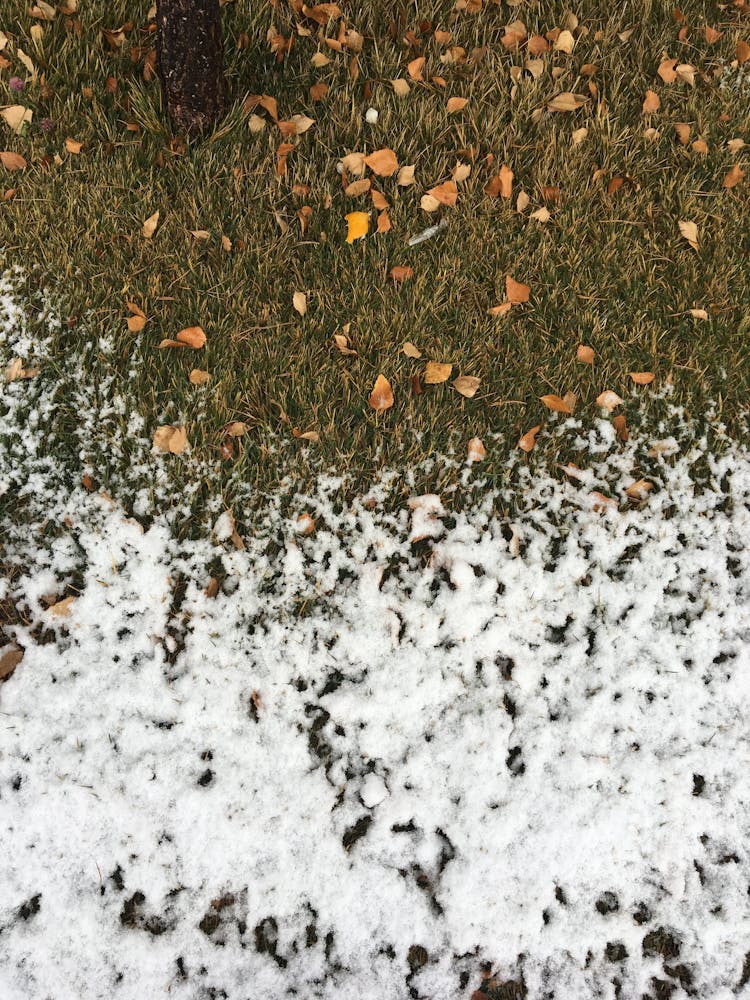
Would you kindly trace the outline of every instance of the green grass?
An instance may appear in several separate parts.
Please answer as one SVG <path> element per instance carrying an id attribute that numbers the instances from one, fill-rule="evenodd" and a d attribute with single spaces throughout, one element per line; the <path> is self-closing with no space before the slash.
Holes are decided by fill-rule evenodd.
<path id="1" fill-rule="evenodd" d="M 750 174 L 750 145 L 733 154 L 726 141 L 750 136 L 748 89 L 721 85 L 716 72 L 731 63 L 738 38 L 750 39 L 750 24 L 740 11 L 688 0 L 681 4 L 690 32 L 682 43 L 669 1 L 609 5 L 583 0 L 576 9 L 583 34 L 571 55 L 549 53 L 540 80 L 525 74 L 512 100 L 510 71 L 526 54 L 506 52 L 501 42 L 506 23 L 520 16 L 531 34 L 565 26 L 566 3 L 485 4 L 477 14 L 453 13 L 453 3 L 342 3 L 349 24 L 366 36 L 356 81 L 349 78 L 349 56 L 327 50 L 310 20 L 311 37 L 298 36 L 289 6 L 236 2 L 224 7 L 226 69 L 234 108 L 214 135 L 182 152 L 164 123 L 158 82 L 143 80 L 143 61 L 131 61 L 130 46 L 153 44 L 145 25 L 148 2 L 83 2 L 77 19 L 58 15 L 35 46 L 28 0 L 5 0 L 0 29 L 34 59 L 47 87 L 31 83 L 20 97 L 7 91 L 10 75 L 27 75 L 11 52 L 11 66 L 0 72 L 1 102 L 32 106 L 35 123 L 20 137 L 0 125 L 0 148 L 18 151 L 30 162 L 27 170 L 0 174 L 0 189 L 16 189 L 0 203 L 0 241 L 7 262 L 37 268 L 31 281 L 55 289 L 65 310 L 95 332 L 116 333 L 115 364 L 124 376 L 136 363 L 140 377 L 126 384 L 150 434 L 163 417 L 184 418 L 195 454 L 217 458 L 223 424 L 246 420 L 251 429 L 235 461 L 223 463 L 222 478 L 228 496 L 236 480 L 270 487 L 290 471 L 290 450 L 269 451 L 271 437 L 315 429 L 321 442 L 294 447 L 367 480 L 380 465 L 408 466 L 479 436 L 505 435 L 507 447 L 488 448 L 487 471 L 499 470 L 519 435 L 548 417 L 539 395 L 578 393 L 580 412 L 598 413 L 593 401 L 605 387 L 628 393 L 630 370 L 650 370 L 675 383 L 675 397 L 693 415 L 717 400 L 721 418 L 732 430 L 747 403 L 750 372 L 747 180 L 727 191 L 721 181 L 736 161 Z M 390 203 L 391 232 L 367 238 L 348 246 L 344 214 L 372 207 L 368 197 L 346 198 L 335 166 L 341 155 L 391 147 L 402 164 L 416 164 L 416 185 L 402 189 L 389 177 L 376 183 Z M 298 140 L 284 178 L 275 177 L 276 150 L 283 138 L 270 121 L 262 133 L 251 133 L 241 106 L 247 94 L 273 94 L 282 118 L 308 113 L 317 124 Z M 471 171 L 439 237 L 410 249 L 406 237 L 437 221 L 419 207 L 424 190 L 447 179 L 468 146 L 477 148 Z M 482 377 L 480 392 L 464 401 L 447 383 L 413 396 L 409 383 L 429 359 L 454 363 L 455 371 Z M 414 84 L 407 98 L 397 98 L 389 84 L 418 53 L 402 44 L 407 29 L 419 36 L 427 62 L 425 77 L 442 74 L 448 85 Z M 597 95 L 576 113 L 533 113 L 558 91 L 589 92 L 585 63 L 595 63 Z M 443 65 L 427 20 L 467 50 L 487 46 L 479 64 Z M 504 298 L 506 273 L 531 286 L 530 303 L 497 320 L 486 311 Z M 663 84 L 655 74 L 664 51 L 699 68 L 696 84 Z M 158 351 L 159 340 L 197 323 L 208 333 L 205 351 Z M 379 416 L 366 403 L 378 372 L 390 378 L 397 401 Z M 483 187 L 504 162 L 515 174 L 512 200 L 487 197 Z M 296 38 L 290 55 L 277 64 L 265 38 L 270 26 Z M 546 226 L 527 218 L 540 204 L 543 184 L 562 192 Z M 686 122 L 709 146 L 705 155 L 675 141 L 675 122 Z M 141 334 L 126 331 L 124 303 L 138 301 L 150 320 Z M 332 346 L 332 334 L 349 322 L 358 358 L 343 357 Z M 133 23 L 123 50 L 111 52 L 100 29 Z M 678 233 L 681 219 L 697 222 L 701 243 L 696 253 Z M 640 113 L 647 87 L 660 93 L 661 109 L 649 117 Z M 213 380 L 198 391 L 186 379 L 192 367 L 208 368 Z M 582 341 L 597 351 L 594 368 L 576 363 L 575 348 Z M 410 265 L 415 276 L 398 287 L 387 276 L 393 265 Z M 142 238 L 141 223 L 158 209 L 162 219 L 153 240 Z M 291 307 L 293 291 L 306 291 L 309 311 L 303 319 Z M 468 97 L 468 108 L 452 116 L 445 112 L 447 96 Z M 418 344 L 425 360 L 412 361 L 399 352 L 404 339 Z M 314 211 L 304 237 L 294 213 L 305 203 Z M 312 102 L 308 88 L 320 80 L 330 85 L 324 101 Z M 318 49 L 330 55 L 330 65 L 316 70 L 309 60 Z M 532 200 L 524 216 L 514 210 L 522 187 Z M 713 46 L 703 36 L 706 22 L 724 33 Z M 79 156 L 64 151 L 67 136 L 85 143 Z M 375 128 L 362 120 L 370 104 L 381 112 Z M 570 133 L 586 125 L 586 141 L 574 148 Z M 707 322 L 685 315 L 692 306 L 709 310 Z M 79 415 L 62 406 L 61 424 L 73 426 Z M 606 194 L 608 180 L 629 178 L 613 196 Z M 71 336 L 60 337 L 60 355 L 73 349 Z M 388 27 L 401 13 L 403 20 L 394 41 Z M 37 125 L 47 116 L 55 123 L 48 136 Z M 311 186 L 305 198 L 293 194 L 294 183 Z M 211 231 L 206 243 L 188 234 L 198 229 Z M 650 125 L 661 133 L 654 141 L 642 135 Z M 117 78 L 116 94 L 107 93 L 107 77 Z M 231 253 L 221 249 L 222 234 L 234 243 Z M 625 43 L 617 34 L 635 28 Z"/>

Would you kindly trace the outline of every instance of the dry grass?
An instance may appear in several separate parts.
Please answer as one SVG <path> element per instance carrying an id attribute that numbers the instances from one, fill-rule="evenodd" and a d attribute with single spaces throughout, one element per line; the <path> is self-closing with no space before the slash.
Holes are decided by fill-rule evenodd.
<path id="1" fill-rule="evenodd" d="M 35 48 L 27 0 L 5 0 L 0 28 L 38 63 L 50 91 L 29 85 L 19 99 L 34 109 L 34 125 L 21 137 L 2 132 L 2 147 L 23 153 L 29 169 L 0 177 L 16 194 L 0 203 L 0 242 L 7 262 L 38 267 L 32 281 L 55 287 L 70 314 L 116 337 L 116 356 L 123 372 L 141 366 L 132 408 L 145 414 L 149 428 L 165 418 L 185 421 L 197 454 L 218 454 L 221 427 L 231 419 L 251 424 L 248 442 L 223 472 L 227 492 L 235 479 L 271 486 L 290 469 L 263 446 L 272 434 L 316 430 L 321 442 L 297 446 L 366 478 L 382 463 L 404 466 L 478 436 L 507 435 L 507 447 L 490 449 L 486 470 L 498 472 L 519 435 L 547 417 L 539 395 L 573 390 L 593 416 L 595 396 L 605 387 L 628 393 L 630 369 L 673 378 L 678 399 L 696 413 L 712 398 L 730 428 L 746 402 L 750 380 L 747 182 L 727 191 L 721 181 L 735 161 L 748 170 L 748 148 L 731 153 L 727 140 L 750 137 L 750 104 L 731 68 L 727 87 L 715 73 L 733 59 L 737 38 L 750 38 L 750 19 L 739 10 L 689 1 L 682 5 L 690 33 L 680 42 L 671 2 L 607 5 L 584 0 L 574 10 L 585 29 L 572 54 L 549 53 L 541 79 L 525 74 L 513 97 L 510 67 L 522 65 L 525 53 L 507 53 L 501 42 L 508 21 L 521 16 L 532 34 L 563 26 L 568 7 L 561 3 L 524 3 L 512 9 L 486 2 L 476 15 L 453 11 L 452 3 L 342 3 L 348 22 L 366 37 L 356 81 L 349 78 L 349 56 L 328 51 L 311 21 L 283 63 L 277 65 L 265 39 L 269 27 L 296 35 L 288 4 L 231 3 L 224 11 L 228 74 L 234 106 L 229 118 L 210 139 L 177 153 L 162 120 L 158 84 L 143 80 L 143 61 L 131 62 L 129 47 L 153 43 L 145 30 L 148 2 L 84 3 L 78 20 L 59 15 Z M 391 146 L 402 164 L 416 164 L 416 185 L 399 189 L 392 177 L 377 184 L 391 205 L 392 232 L 347 245 L 344 214 L 372 207 L 367 197 L 346 198 L 335 166 L 342 154 Z M 252 134 L 241 106 L 247 94 L 273 94 L 283 118 L 308 113 L 317 125 L 298 140 L 285 178 L 275 176 L 278 129 Z M 405 239 L 436 220 L 420 209 L 421 193 L 445 179 L 470 145 L 476 149 L 471 172 L 440 236 L 411 249 Z M 407 338 L 425 355 L 483 380 L 477 397 L 465 401 L 447 384 L 413 396 L 410 378 L 424 366 L 399 352 Z M 408 76 L 405 64 L 419 53 L 402 40 L 412 28 L 427 59 L 425 78 L 440 73 L 448 85 L 414 84 L 407 98 L 397 98 L 388 80 Z M 596 63 L 596 97 L 574 114 L 532 114 L 559 90 L 587 93 L 583 64 Z M 466 51 L 486 46 L 481 62 L 444 65 L 430 28 L 446 28 Z M 206 352 L 157 351 L 159 340 L 195 323 L 208 331 Z M 531 286 L 531 302 L 499 320 L 486 311 L 504 298 L 506 273 Z M 662 84 L 655 72 L 664 51 L 699 68 L 696 84 Z M 366 398 L 379 371 L 392 380 L 397 402 L 384 416 L 369 410 Z M 515 173 L 513 200 L 489 198 L 483 188 L 503 162 Z M 137 336 L 126 330 L 124 302 L 137 300 L 150 318 Z M 342 357 L 332 345 L 332 334 L 348 322 L 359 357 Z M 703 154 L 675 141 L 674 123 L 685 122 L 709 147 Z M 543 203 L 541 186 L 560 188 L 547 225 L 527 219 Z M 112 53 L 100 31 L 133 21 L 124 49 Z M 694 220 L 702 236 L 696 253 L 678 233 L 678 220 Z M 575 346 L 584 341 L 598 352 L 593 369 L 575 362 Z M 211 385 L 195 391 L 186 375 L 195 366 L 211 370 Z M 660 112 L 647 117 L 640 110 L 647 87 L 661 94 Z M 142 239 L 141 222 L 159 208 L 162 221 L 153 240 Z M 387 276 L 394 264 L 412 266 L 414 278 L 397 287 Z M 303 319 L 291 307 L 294 290 L 307 292 L 309 310 Z M 309 231 L 303 236 L 295 214 L 304 203 L 313 208 Z M 312 102 L 308 88 L 320 80 L 331 87 L 324 101 Z M 468 97 L 465 111 L 447 115 L 446 96 Z M 24 69 L 15 60 L 0 76 L 0 91 Z M 515 195 L 523 188 L 532 201 L 524 216 L 515 211 Z M 309 60 L 317 50 L 329 53 L 331 64 L 316 70 Z M 703 37 L 706 22 L 724 32 L 714 45 Z M 64 151 L 68 135 L 85 144 L 79 156 Z M 199 394 L 208 394 L 207 418 L 195 419 Z M 711 318 L 697 321 L 685 313 L 691 307 L 707 308 Z M 381 112 L 374 128 L 362 120 L 370 104 Z M 586 141 L 573 147 L 570 133 L 586 125 Z M 618 192 L 606 194 L 612 177 L 628 178 Z M 36 123 L 51 117 L 55 130 L 46 136 Z M 292 193 L 293 183 L 311 186 L 304 198 Z M 209 241 L 195 240 L 189 230 L 209 230 Z M 660 131 L 657 140 L 643 137 L 649 125 Z M 117 92 L 107 93 L 107 77 L 117 78 Z"/>

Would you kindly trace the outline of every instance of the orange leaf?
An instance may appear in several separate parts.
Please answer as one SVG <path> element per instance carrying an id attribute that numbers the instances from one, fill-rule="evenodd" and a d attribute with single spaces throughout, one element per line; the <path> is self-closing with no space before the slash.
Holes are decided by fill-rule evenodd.
<path id="1" fill-rule="evenodd" d="M 528 452 L 532 450 L 536 443 L 536 436 L 541 429 L 541 425 L 537 425 L 527 432 L 519 439 L 518 446 L 523 451 Z"/>
<path id="2" fill-rule="evenodd" d="M 454 388 L 463 396 L 467 398 L 473 398 L 477 391 L 480 385 L 480 378 L 473 376 L 459 375 L 453 382 Z"/>
<path id="3" fill-rule="evenodd" d="M 732 188 L 739 184 L 743 179 L 745 175 L 743 170 L 736 163 L 727 173 L 724 178 L 722 185 L 725 188 Z"/>
<path id="4" fill-rule="evenodd" d="M 642 109 L 643 114 L 648 114 L 653 113 L 659 110 L 661 103 L 659 95 L 655 92 L 647 89 L 645 98 L 643 102 Z"/>
<path id="5" fill-rule="evenodd" d="M 197 326 L 183 329 L 176 336 L 177 341 L 195 349 L 199 349 L 206 345 L 206 336 L 201 327 Z"/>
<path id="6" fill-rule="evenodd" d="M 392 229 L 390 218 L 387 211 L 385 209 L 379 213 L 377 220 L 377 232 L 381 234 L 388 232 Z"/>
<path id="7" fill-rule="evenodd" d="M 426 366 L 423 379 L 425 384 L 439 384 L 445 382 L 450 376 L 453 365 L 429 361 Z"/>
<path id="8" fill-rule="evenodd" d="M 520 304 L 528 302 L 530 293 L 530 286 L 524 284 L 516 281 L 509 275 L 506 275 L 506 293 L 508 301 L 512 304 Z"/>
<path id="9" fill-rule="evenodd" d="M 625 489 L 626 494 L 630 499 L 637 500 L 644 500 L 649 491 L 653 488 L 653 483 L 645 479 L 641 479 Z"/>
<path id="10" fill-rule="evenodd" d="M 25 169 L 27 165 L 26 159 L 21 155 L 12 151 L 2 151 L 0 154 L 0 161 L 5 169 L 9 171 L 13 171 Z"/>
<path id="11" fill-rule="evenodd" d="M 677 64 L 677 59 L 665 58 L 659 65 L 657 72 L 660 78 L 666 83 L 672 83 L 678 77 L 675 71 L 675 67 Z"/>
<path id="12" fill-rule="evenodd" d="M 691 125 L 684 123 L 675 123 L 674 128 L 680 143 L 684 146 L 688 143 L 691 130 Z"/>
<path id="13" fill-rule="evenodd" d="M 613 426 L 617 434 L 618 439 L 624 442 L 629 439 L 629 434 L 627 429 L 626 418 L 623 414 L 613 417 Z"/>
<path id="14" fill-rule="evenodd" d="M 389 273 L 389 277 L 396 282 L 400 283 L 407 279 L 413 277 L 413 269 L 409 266 L 398 265 L 393 267 Z"/>
<path id="15" fill-rule="evenodd" d="M 346 241 L 351 244 L 357 239 L 363 238 L 368 233 L 369 219 L 367 212 L 354 212 L 346 215 L 348 229 Z"/>
<path id="16" fill-rule="evenodd" d="M 597 397 L 596 401 L 597 405 L 605 409 L 610 412 L 624 401 L 616 393 L 610 390 L 606 390 Z"/>
<path id="17" fill-rule="evenodd" d="M 740 38 L 737 43 L 735 52 L 738 63 L 742 64 L 750 59 L 750 45 Z"/>
<path id="18" fill-rule="evenodd" d="M 398 168 L 398 161 L 394 152 L 388 148 L 382 148 L 365 157 L 365 162 L 370 169 L 376 174 L 380 176 L 391 176 Z"/>
<path id="19" fill-rule="evenodd" d="M 447 110 L 449 114 L 458 112 L 464 109 L 468 103 L 468 99 L 460 97 L 450 97 L 447 102 Z"/>
<path id="20" fill-rule="evenodd" d="M 654 381 L 655 375 L 651 372 L 630 372 L 630 377 L 635 384 L 640 385 L 647 385 Z"/>
<path id="21" fill-rule="evenodd" d="M 190 383 L 195 386 L 199 386 L 207 384 L 211 377 L 208 371 L 196 369 L 192 369 L 188 376 Z"/>
<path id="22" fill-rule="evenodd" d="M 441 204 L 448 206 L 452 206 L 456 204 L 457 198 L 457 187 L 455 182 L 451 180 L 430 189 L 427 193 L 434 198 Z"/>
<path id="23" fill-rule="evenodd" d="M 571 415 L 572 411 L 566 400 L 557 395 L 549 394 L 540 397 L 540 401 L 548 408 L 553 411 Z"/>
<path id="24" fill-rule="evenodd" d="M 476 462 L 483 461 L 486 457 L 486 450 L 480 438 L 474 437 L 469 442 L 468 447 L 467 460 L 470 464 Z"/>
<path id="25" fill-rule="evenodd" d="M 383 374 L 379 374 L 377 378 L 372 392 L 369 398 L 369 405 L 378 412 L 384 411 L 392 406 L 394 402 L 393 392 L 390 384 Z"/>
<path id="26" fill-rule="evenodd" d="M 576 352 L 577 360 L 583 363 L 589 364 L 593 364 L 595 353 L 591 347 L 584 345 L 579 345 Z"/>
<path id="27" fill-rule="evenodd" d="M 490 315 L 499 316 L 504 316 L 512 309 L 512 302 L 505 302 L 490 308 L 488 311 Z"/>
<path id="28" fill-rule="evenodd" d="M 147 321 L 145 317 L 136 315 L 127 318 L 127 327 L 130 332 L 139 332 L 143 330 Z"/>
<path id="29" fill-rule="evenodd" d="M 504 198 L 510 198 L 512 194 L 512 184 L 514 176 L 513 172 L 507 165 L 503 165 L 497 175 L 491 179 L 485 188 L 485 193 L 493 197 L 499 195 Z"/>
<path id="30" fill-rule="evenodd" d="M 407 68 L 409 75 L 414 81 L 423 81 L 423 76 L 422 71 L 426 61 L 425 57 L 419 57 L 409 62 Z"/>
<path id="31" fill-rule="evenodd" d="M 710 26 L 706 25 L 704 30 L 706 40 L 709 44 L 713 44 L 717 41 L 723 36 L 723 32 L 718 31 Z"/>

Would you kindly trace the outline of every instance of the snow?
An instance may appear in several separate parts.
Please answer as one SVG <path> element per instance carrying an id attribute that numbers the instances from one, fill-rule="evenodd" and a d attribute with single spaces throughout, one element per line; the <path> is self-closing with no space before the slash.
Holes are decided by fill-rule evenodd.
<path id="1" fill-rule="evenodd" d="M 57 389 L 40 378 L 0 386 L 5 446 L 0 455 L 0 523 L 11 568 L 3 588 L 21 616 L 4 631 L 26 654 L 0 691 L 0 997 L 7 998 L 265 997 L 451 998 L 471 995 L 491 969 L 497 985 L 514 979 L 530 998 L 638 997 L 655 993 L 654 977 L 674 987 L 671 996 L 720 1000 L 743 995 L 750 936 L 750 561 L 744 542 L 750 528 L 750 457 L 742 444 L 696 436 L 682 412 L 621 444 L 606 419 L 571 419 L 550 425 L 585 476 L 537 467 L 499 441 L 508 455 L 507 480 L 485 483 L 479 466 L 464 470 L 466 504 L 437 488 L 405 496 L 401 477 L 386 470 L 363 496 L 348 491 L 345 477 L 322 472 L 306 494 L 292 482 L 272 498 L 248 495 L 228 512 L 218 497 L 203 530 L 186 539 L 169 504 L 170 469 L 190 470 L 194 458 L 150 456 L 149 428 L 133 416 L 143 439 L 114 499 L 86 491 L 52 459 L 38 435 L 53 434 Z M 120 406 L 112 390 L 92 387 L 77 359 L 87 462 L 99 431 L 111 446 L 116 424 L 100 423 L 103 410 Z M 0 356 L 43 354 L 7 287 L 0 289 Z M 641 503 L 627 503 L 623 490 L 643 477 L 656 485 Z M 160 468 L 149 494 L 135 479 Z M 591 502 L 593 490 L 617 499 L 616 506 Z M 298 530 L 305 513 L 315 530 Z"/>

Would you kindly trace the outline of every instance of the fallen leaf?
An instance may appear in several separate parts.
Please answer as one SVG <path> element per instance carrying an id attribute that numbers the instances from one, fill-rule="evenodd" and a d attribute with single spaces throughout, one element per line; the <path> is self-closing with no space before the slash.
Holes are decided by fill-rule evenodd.
<path id="1" fill-rule="evenodd" d="M 378 214 L 377 223 L 377 233 L 382 234 L 390 231 L 392 227 L 391 225 L 390 218 L 387 211 L 383 210 Z"/>
<path id="2" fill-rule="evenodd" d="M 210 232 L 205 230 L 196 230 L 188 232 L 196 239 L 204 241 L 210 239 Z"/>
<path id="3" fill-rule="evenodd" d="M 410 87 L 407 81 L 403 79 L 397 78 L 390 81 L 393 89 L 397 96 L 404 97 L 410 93 Z"/>
<path id="4" fill-rule="evenodd" d="M 413 359 L 418 359 L 422 357 L 422 352 L 412 343 L 407 341 L 402 345 L 402 350 L 405 355 Z"/>
<path id="5" fill-rule="evenodd" d="M 686 123 L 675 123 L 674 127 L 679 141 L 683 146 L 687 145 L 691 131 L 691 126 Z"/>
<path id="6" fill-rule="evenodd" d="M 541 402 L 550 410 L 566 414 L 572 414 L 572 410 L 566 401 L 560 396 L 553 394 L 550 394 L 539 397 Z"/>
<path id="7" fill-rule="evenodd" d="M 231 421 L 220 430 L 223 435 L 227 435 L 234 438 L 243 436 L 247 431 L 247 423 L 240 421 Z"/>
<path id="8" fill-rule="evenodd" d="M 468 99 L 460 97 L 450 97 L 447 102 L 447 112 L 450 114 L 458 112 L 464 109 L 468 103 Z"/>
<path id="9" fill-rule="evenodd" d="M 594 351 L 590 346 L 582 345 L 577 346 L 576 356 L 578 361 L 588 364 L 593 364 L 595 355 Z"/>
<path id="10" fill-rule="evenodd" d="M 48 608 L 49 612 L 57 617 L 69 617 L 72 610 L 72 606 L 75 600 L 75 596 L 71 595 L 53 604 Z"/>
<path id="11" fill-rule="evenodd" d="M 142 331 L 147 323 L 147 319 L 143 316 L 138 315 L 134 315 L 127 318 L 127 327 L 129 331 L 136 333 Z"/>
<path id="12" fill-rule="evenodd" d="M 423 81 L 424 79 L 422 71 L 425 65 L 426 60 L 425 57 L 418 57 L 408 63 L 407 70 L 412 80 L 419 82 Z"/>
<path id="13" fill-rule="evenodd" d="M 586 477 L 587 473 L 574 463 L 569 463 L 566 465 L 559 465 L 558 467 L 569 477 L 578 481 L 583 481 Z"/>
<path id="14" fill-rule="evenodd" d="M 578 145 L 584 141 L 588 134 L 588 127 L 582 127 L 575 130 L 571 135 L 572 145 Z"/>
<path id="15" fill-rule="evenodd" d="M 745 146 L 746 144 L 743 139 L 739 138 L 734 138 L 727 141 L 727 148 L 732 152 L 737 152 Z"/>
<path id="16" fill-rule="evenodd" d="M 14 644 L 6 646 L 0 656 L 0 681 L 3 681 L 12 675 L 18 665 L 22 660 L 24 656 L 24 650 Z"/>
<path id="17" fill-rule="evenodd" d="M 510 198 L 512 193 L 512 184 L 514 176 L 513 172 L 508 166 L 504 164 L 497 175 L 490 180 L 484 189 L 486 194 L 492 197 L 500 196 L 504 198 Z"/>
<path id="18" fill-rule="evenodd" d="M 449 378 L 453 368 L 452 364 L 439 363 L 430 361 L 426 366 L 423 377 L 424 383 L 430 385 L 443 383 Z"/>
<path id="19" fill-rule="evenodd" d="M 622 413 L 613 418 L 612 422 L 618 438 L 621 441 L 626 442 L 629 438 L 629 434 L 627 429 L 626 418 Z"/>
<path id="20" fill-rule="evenodd" d="M 204 370 L 192 369 L 188 376 L 190 383 L 195 386 L 201 386 L 207 384 L 211 378 L 210 373 Z"/>
<path id="21" fill-rule="evenodd" d="M 424 194 L 420 200 L 420 206 L 425 212 L 433 213 L 439 210 L 441 202 L 431 194 Z"/>
<path id="22" fill-rule="evenodd" d="M 5 169 L 11 171 L 24 170 L 27 166 L 27 160 L 21 155 L 12 151 L 0 151 L 0 161 Z"/>
<path id="23" fill-rule="evenodd" d="M 200 326 L 185 328 L 178 332 L 176 336 L 176 340 L 181 343 L 194 349 L 199 349 L 206 345 L 206 334 Z"/>
<path id="24" fill-rule="evenodd" d="M 313 430 L 302 432 L 296 427 L 292 429 L 292 433 L 295 438 L 313 443 L 318 443 L 320 439 L 320 436 L 318 432 Z"/>
<path id="25" fill-rule="evenodd" d="M 512 307 L 512 303 L 507 301 L 488 309 L 489 315 L 500 316 L 504 316 L 509 313 Z"/>
<path id="26" fill-rule="evenodd" d="M 750 44 L 741 39 L 737 43 L 735 51 L 736 57 L 739 64 L 742 64 L 746 62 L 750 59 Z"/>
<path id="27" fill-rule="evenodd" d="M 389 277 L 393 280 L 398 283 L 413 277 L 413 269 L 409 266 L 397 265 L 392 267 L 389 273 Z"/>
<path id="28" fill-rule="evenodd" d="M 440 204 L 448 206 L 452 206 L 456 204 L 457 198 L 457 187 L 455 182 L 451 180 L 445 182 L 430 189 L 427 194 L 432 197 Z"/>
<path id="29" fill-rule="evenodd" d="M 333 335 L 334 343 L 340 353 L 349 356 L 356 356 L 358 352 L 351 347 L 351 342 L 346 334 L 343 333 L 339 334 L 338 333 Z"/>
<path id="30" fill-rule="evenodd" d="M 509 302 L 513 305 L 528 302 L 530 293 L 530 286 L 524 284 L 516 281 L 509 275 L 506 275 L 506 295 Z"/>
<path id="31" fill-rule="evenodd" d="M 483 461 L 486 457 L 486 450 L 480 438 L 474 437 L 468 442 L 467 462 L 470 464 Z"/>
<path id="32" fill-rule="evenodd" d="M 608 509 L 618 510 L 619 506 L 616 500 L 605 495 L 598 491 L 593 491 L 588 495 L 592 503 L 592 509 L 596 512 L 602 512 Z"/>
<path id="33" fill-rule="evenodd" d="M 388 148 L 384 148 L 374 152 L 365 158 L 366 165 L 378 176 L 390 176 L 398 170 L 398 161 L 394 152 Z"/>
<path id="34" fill-rule="evenodd" d="M 630 372 L 629 374 L 631 379 L 635 384 L 643 386 L 643 385 L 647 385 L 654 381 L 655 375 L 651 372 Z"/>
<path id="35" fill-rule="evenodd" d="M 551 218 L 551 213 L 544 205 L 530 214 L 529 218 L 534 219 L 544 224 Z"/>
<path id="36" fill-rule="evenodd" d="M 293 307 L 301 316 L 305 316 L 307 309 L 307 298 L 305 292 L 295 291 L 293 295 Z"/>
<path id="37" fill-rule="evenodd" d="M 548 102 L 547 107 L 548 111 L 565 112 L 571 112 L 576 110 L 585 104 L 589 100 L 585 96 L 568 92 L 564 92 L 555 96 Z"/>
<path id="38" fill-rule="evenodd" d="M 471 165 L 460 162 L 454 167 L 452 174 L 453 180 L 458 183 L 462 182 L 470 176 L 471 172 Z"/>
<path id="39" fill-rule="evenodd" d="M 692 317 L 697 319 L 708 320 L 709 318 L 708 312 L 704 309 L 698 308 L 692 308 L 687 311 Z"/>
<path id="40" fill-rule="evenodd" d="M 83 143 L 68 137 L 65 141 L 65 147 L 67 151 L 72 154 L 76 155 L 80 153 L 83 146 Z"/>
<path id="41" fill-rule="evenodd" d="M 0 114 L 10 128 L 17 134 L 21 134 L 25 124 L 30 124 L 32 120 L 33 114 L 33 110 L 20 105 L 14 105 L 3 108 L 0 112 Z"/>
<path id="42" fill-rule="evenodd" d="M 221 242 L 222 248 L 226 253 L 231 252 L 233 244 L 231 240 L 227 236 L 222 234 L 221 238 Z"/>
<path id="43" fill-rule="evenodd" d="M 679 221 L 679 229 L 682 236 L 687 240 L 689 244 L 694 250 L 698 251 L 698 231 L 696 223 L 689 221 Z"/>
<path id="44" fill-rule="evenodd" d="M 554 49 L 568 54 L 572 53 L 575 43 L 574 37 L 571 31 L 567 30 L 562 30 L 554 44 Z"/>
<path id="45" fill-rule="evenodd" d="M 693 87 L 695 84 L 695 75 L 696 71 L 695 67 L 690 64 L 681 64 L 676 66 L 675 71 L 677 76 Z"/>
<path id="46" fill-rule="evenodd" d="M 610 412 L 624 401 L 613 390 L 606 390 L 597 397 L 596 401 L 597 405 Z"/>
<path id="47" fill-rule="evenodd" d="M 394 397 L 390 384 L 383 374 L 379 374 L 377 378 L 372 392 L 369 398 L 369 405 L 378 412 L 384 411 L 392 406 L 394 402 Z"/>
<path id="48" fill-rule="evenodd" d="M 521 214 L 524 212 L 530 203 L 530 199 L 528 195 L 525 191 L 521 190 L 517 196 L 516 205 L 516 211 Z"/>
<path id="49" fill-rule="evenodd" d="M 655 92 L 651 90 L 647 90 L 642 106 L 642 114 L 650 114 L 659 110 L 661 103 L 659 95 Z"/>
<path id="50" fill-rule="evenodd" d="M 415 166 L 413 165 L 402 166 L 397 175 L 397 185 L 402 186 L 408 186 L 414 183 L 414 178 Z"/>
<path id="51" fill-rule="evenodd" d="M 155 430 L 153 437 L 153 446 L 157 451 L 162 452 L 176 454 L 181 454 L 185 449 L 188 443 L 186 431 L 183 426 L 169 425 L 162 425 Z"/>
<path id="52" fill-rule="evenodd" d="M 467 398 L 473 398 L 479 388 L 481 380 L 477 377 L 473 376 L 459 375 L 453 382 L 454 388 L 463 396 Z"/>
<path id="53" fill-rule="evenodd" d="M 315 528 L 315 520 L 307 513 L 302 513 L 297 519 L 295 525 L 295 530 L 300 534 L 308 536 L 314 532 Z"/>
<path id="54" fill-rule="evenodd" d="M 708 153 L 708 146 L 706 142 L 702 139 L 696 139 L 691 145 L 693 150 L 699 154 L 704 155 Z"/>
<path id="55" fill-rule="evenodd" d="M 637 500 L 644 500 L 649 492 L 653 487 L 653 483 L 645 479 L 641 479 L 625 489 L 625 493 L 630 499 Z"/>
<path id="56" fill-rule="evenodd" d="M 713 44 L 717 41 L 723 36 L 723 32 L 721 32 L 707 25 L 706 25 L 704 29 L 705 36 L 706 40 L 709 44 Z"/>
<path id="57" fill-rule="evenodd" d="M 346 215 L 348 227 L 346 241 L 351 244 L 357 239 L 362 238 L 367 235 L 369 224 L 369 217 L 367 212 L 354 212 Z"/>
<path id="58" fill-rule="evenodd" d="M 536 436 L 541 429 L 541 425 L 537 425 L 523 435 L 518 442 L 518 447 L 525 452 L 530 452 L 534 447 L 536 443 Z"/>
<path id="59" fill-rule="evenodd" d="M 668 84 L 673 83 L 677 76 L 675 71 L 675 67 L 677 64 L 677 59 L 671 59 L 668 57 L 661 61 L 657 70 L 657 73 L 662 80 Z"/>
<path id="60" fill-rule="evenodd" d="M 291 120 L 294 125 L 294 133 L 298 135 L 303 134 L 311 128 L 315 123 L 316 121 L 303 114 L 294 114 Z"/>
<path id="61" fill-rule="evenodd" d="M 144 238 L 149 239 L 153 237 L 158 225 L 160 214 L 159 209 L 143 223 L 142 231 Z"/>
<path id="62" fill-rule="evenodd" d="M 734 187 L 740 183 L 744 178 L 745 174 L 738 164 L 734 164 L 724 177 L 722 184 L 723 187 L 729 189 Z"/>

